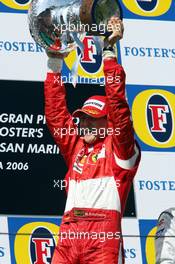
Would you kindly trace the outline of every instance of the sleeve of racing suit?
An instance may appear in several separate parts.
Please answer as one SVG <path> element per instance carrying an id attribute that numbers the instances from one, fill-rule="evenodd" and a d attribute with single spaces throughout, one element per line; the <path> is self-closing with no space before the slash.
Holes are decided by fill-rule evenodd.
<path id="1" fill-rule="evenodd" d="M 106 82 L 106 92 L 108 108 L 108 118 L 110 122 L 112 122 L 113 127 L 114 131 L 113 130 L 114 153 L 117 164 L 121 167 L 125 169 L 131 169 L 134 167 L 139 155 L 139 149 L 135 143 L 133 125 L 131 119 L 130 110 L 126 99 L 125 92 L 125 73 L 123 67 L 117 63 L 117 58 L 109 58 L 104 60 L 104 70 Z"/>
<path id="2" fill-rule="evenodd" d="M 157 230 L 155 239 L 156 259 L 156 264 L 160 264 L 175 263 L 175 219 L 172 213 L 175 212 L 175 208 L 170 208 L 172 209 L 167 210 L 161 214 L 158 220 Z"/>
<path id="3" fill-rule="evenodd" d="M 61 73 L 48 72 L 47 77 L 44 84 L 45 106 L 45 112 L 47 125 L 56 143 L 59 147 L 62 154 L 68 166 L 71 156 L 72 150 L 74 147 L 78 137 L 76 133 L 76 128 L 77 128 L 72 119 L 72 117 L 67 108 L 65 96 L 65 89 L 64 85 L 61 80 Z"/>

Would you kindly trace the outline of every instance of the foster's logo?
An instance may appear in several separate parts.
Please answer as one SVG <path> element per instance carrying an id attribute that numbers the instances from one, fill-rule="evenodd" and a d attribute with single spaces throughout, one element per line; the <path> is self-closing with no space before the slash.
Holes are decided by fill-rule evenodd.
<path id="1" fill-rule="evenodd" d="M 156 94 L 151 96 L 148 102 L 147 107 L 147 121 L 149 130 L 155 140 L 161 143 L 167 142 L 171 136 L 172 132 L 173 121 L 172 118 L 172 112 L 168 102 L 167 101 L 162 95 Z"/>
<path id="2" fill-rule="evenodd" d="M 55 245 L 55 242 L 51 233 L 48 229 L 44 228 L 37 228 L 33 233 L 31 238 L 30 247 L 30 248 L 32 263 L 39 264 L 43 264 L 50 263 L 51 261 L 51 257 L 52 257 Z"/>
<path id="3" fill-rule="evenodd" d="M 84 69 L 86 71 L 90 73 L 94 73 L 98 71 L 101 65 L 102 61 L 102 57 L 97 54 L 97 49 L 92 36 L 86 36 L 83 41 L 84 47 L 84 51 L 82 56 L 81 57 L 80 61 L 81 65 Z M 80 54 L 80 50 L 78 48 L 78 54 Z"/>
<path id="4" fill-rule="evenodd" d="M 47 264 L 51 263 L 52 255 L 53 257 L 54 248 L 58 241 L 59 226 L 55 224 L 47 222 L 32 222 L 24 225 L 19 229 L 16 235 L 14 243 L 14 255 L 15 259 L 13 263 L 28 264 Z"/>
<path id="5" fill-rule="evenodd" d="M 146 11 L 150 11 L 153 10 L 156 6 L 158 2 L 158 0 L 149 0 L 151 1 L 145 0 L 136 0 L 136 2 L 137 2 L 139 7 L 142 7 L 140 8 Z"/>
<path id="6" fill-rule="evenodd" d="M 11 8 L 9 9 L 14 9 L 14 11 L 17 10 L 15 11 L 19 10 L 23 10 L 27 11 L 29 7 L 29 5 L 31 1 L 32 0 L 1 0 L 2 4 L 5 6 Z"/>
<path id="7" fill-rule="evenodd" d="M 71 72 L 74 67 L 78 60 L 79 60 L 79 62 L 77 70 L 77 74 L 80 78 L 82 83 L 84 83 L 84 78 L 97 80 L 96 81 L 95 83 L 99 83 L 100 79 L 104 77 L 103 69 L 102 58 L 101 54 L 98 54 L 97 49 L 97 47 L 92 36 L 85 36 L 82 42 L 83 42 L 84 48 L 83 53 L 82 55 L 79 48 L 78 48 L 70 53 L 68 57 L 65 58 L 65 63 L 67 67 Z"/>
<path id="8" fill-rule="evenodd" d="M 166 14 L 170 11 L 171 7 L 173 9 L 172 3 L 173 5 L 173 0 L 132 0 L 120 0 L 121 4 L 123 4 L 133 15 L 138 15 L 141 17 L 152 17 L 154 18 L 162 16 Z M 171 14 L 169 18 L 172 19 L 173 17 Z"/>
<path id="9" fill-rule="evenodd" d="M 175 95 L 169 91 L 158 89 L 149 89 L 141 92 L 135 97 L 133 102 L 132 109 L 132 114 L 135 131 L 140 140 L 146 144 L 152 147 L 161 148 L 168 148 L 175 147 L 175 135 L 174 131 L 175 109 L 175 104 L 174 106 L 175 99 Z"/>

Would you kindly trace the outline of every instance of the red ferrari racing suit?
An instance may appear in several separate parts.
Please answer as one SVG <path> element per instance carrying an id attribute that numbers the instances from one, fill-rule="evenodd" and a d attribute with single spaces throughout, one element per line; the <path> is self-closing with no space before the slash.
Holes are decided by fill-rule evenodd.
<path id="1" fill-rule="evenodd" d="M 45 83 L 45 109 L 47 124 L 55 140 L 59 147 L 68 167 L 66 179 L 69 183 L 67 191 L 67 201 L 65 211 L 60 230 L 60 234 L 59 242 L 54 253 L 52 264 L 79 264 L 77 263 L 95 264 L 104 263 L 102 264 L 125 263 L 122 252 L 121 223 L 122 214 L 123 215 L 128 194 L 135 174 L 137 170 L 140 158 L 140 153 L 139 148 L 134 139 L 134 133 L 128 105 L 125 96 L 125 74 L 122 66 L 118 64 L 116 58 L 112 58 L 104 61 L 104 70 L 106 81 L 106 91 L 108 111 L 108 119 L 109 127 L 113 128 L 113 133 L 98 141 L 92 145 L 87 145 L 79 135 L 71 133 L 62 136 L 57 132 L 63 128 L 68 130 L 77 128 L 72 120 L 72 116 L 67 110 L 64 85 L 60 82 L 55 80 L 61 79 L 60 73 L 48 73 Z"/>

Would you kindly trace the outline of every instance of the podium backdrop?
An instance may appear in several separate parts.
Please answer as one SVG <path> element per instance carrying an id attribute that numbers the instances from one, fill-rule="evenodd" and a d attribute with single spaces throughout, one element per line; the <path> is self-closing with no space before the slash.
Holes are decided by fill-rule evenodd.
<path id="1" fill-rule="evenodd" d="M 27 11 L 30 1 L 25 0 L 2 0 L 0 5 L 0 155 L 0 264 L 18 264 L 49 263 L 58 239 L 57 235 L 66 200 L 64 181 L 64 176 L 67 170 L 63 159 L 49 132 L 45 123 L 44 110 L 43 83 L 47 70 L 46 63 L 47 59 L 43 49 L 34 42 L 29 33 L 27 22 Z M 175 150 L 175 76 L 174 72 L 175 60 L 175 2 L 171 0 L 119 0 L 123 13 L 125 29 L 124 37 L 117 46 L 119 62 L 123 65 L 127 76 L 126 83 L 127 95 L 132 114 L 136 136 L 142 151 L 142 160 L 130 193 L 122 224 L 125 246 L 125 252 L 126 264 L 155 264 L 155 258 L 154 239 L 149 236 L 155 236 L 157 219 L 160 213 L 170 207 L 174 207 L 175 187 L 175 174 L 174 170 Z M 85 99 L 94 94 L 104 94 L 103 79 L 103 64 L 94 44 L 93 37 L 89 36 L 84 39 L 85 51 L 80 60 L 77 72 L 77 89 L 73 88 L 72 84 L 66 83 L 67 101 L 70 112 L 81 106 Z M 63 74 L 65 82 L 71 82 L 71 70 L 80 53 L 78 49 L 70 54 L 64 63 Z"/>

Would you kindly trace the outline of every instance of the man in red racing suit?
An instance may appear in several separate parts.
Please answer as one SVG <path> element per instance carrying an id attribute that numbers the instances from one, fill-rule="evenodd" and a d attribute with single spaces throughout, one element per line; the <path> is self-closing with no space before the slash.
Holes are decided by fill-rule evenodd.
<path id="1" fill-rule="evenodd" d="M 84 104 L 82 108 L 74 112 L 73 116 L 78 116 L 80 119 L 80 128 L 90 128 L 90 131 L 82 136 L 72 132 L 78 130 L 72 119 L 72 115 L 68 112 L 65 99 L 65 90 L 64 86 L 61 82 L 61 76 L 59 72 L 58 66 L 61 61 L 57 58 L 49 58 L 49 63 L 50 71 L 45 82 L 45 109 L 47 124 L 53 136 L 55 141 L 58 145 L 68 167 L 66 179 L 69 184 L 67 191 L 67 201 L 65 211 L 60 229 L 58 246 L 55 249 L 52 261 L 52 264 L 76 264 L 80 263 L 87 264 L 102 264 L 124 263 L 124 258 L 122 253 L 121 219 L 124 212 L 126 202 L 129 191 L 140 160 L 140 153 L 139 148 L 134 139 L 134 133 L 128 105 L 125 96 L 125 74 L 122 66 L 117 63 L 117 59 L 113 50 L 113 45 L 117 38 L 121 38 L 122 32 L 122 22 L 117 18 L 112 18 L 113 22 L 118 26 L 114 30 L 108 46 L 103 50 L 104 70 L 106 81 L 105 91 L 107 96 L 94 96 L 88 99 Z M 99 132 L 101 127 L 106 134 L 102 136 Z M 91 132 L 95 126 L 97 134 Z M 72 133 L 65 133 L 61 135 L 62 130 Z"/>

